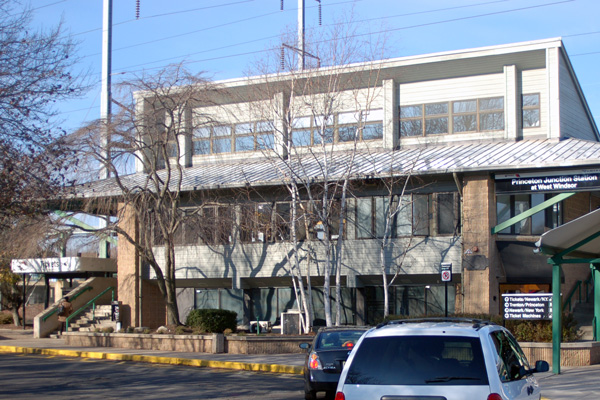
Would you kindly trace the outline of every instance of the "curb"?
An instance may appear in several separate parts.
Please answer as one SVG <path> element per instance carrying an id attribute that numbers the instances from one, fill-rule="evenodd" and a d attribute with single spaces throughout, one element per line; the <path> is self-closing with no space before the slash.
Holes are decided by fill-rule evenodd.
<path id="1" fill-rule="evenodd" d="M 103 359 L 117 361 L 129 361 L 162 364 L 188 366 L 226 369 L 286 374 L 303 375 L 303 367 L 273 364 L 222 361 L 180 358 L 174 357 L 165 357 L 125 354 L 81 351 L 58 349 L 34 348 L 11 346 L 0 346 L 0 352 L 10 353 L 33 354 L 56 356 L 77 357 L 95 359 Z"/>

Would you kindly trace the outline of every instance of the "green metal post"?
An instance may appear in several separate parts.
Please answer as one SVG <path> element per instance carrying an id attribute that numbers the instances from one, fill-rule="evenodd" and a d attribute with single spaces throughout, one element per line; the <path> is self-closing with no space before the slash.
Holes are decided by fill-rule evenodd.
<path id="1" fill-rule="evenodd" d="M 591 264 L 594 288 L 594 309 L 593 332 L 593 336 L 594 341 L 598 341 L 600 337 L 600 282 L 600 264 Z"/>
<path id="2" fill-rule="evenodd" d="M 552 325 L 553 350 L 552 363 L 552 371 L 556 374 L 560 374 L 560 367 L 561 359 L 560 355 L 562 335 L 562 322 L 561 287 L 561 283 L 560 279 L 561 275 L 561 265 L 550 260 L 548 261 L 552 263 L 553 272 L 552 273 L 553 308 Z"/>

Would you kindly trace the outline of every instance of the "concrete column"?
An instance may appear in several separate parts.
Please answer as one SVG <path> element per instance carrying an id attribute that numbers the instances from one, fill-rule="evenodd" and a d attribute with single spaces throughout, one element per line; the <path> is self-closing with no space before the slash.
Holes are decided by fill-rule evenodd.
<path id="1" fill-rule="evenodd" d="M 517 83 L 517 70 L 515 65 L 504 66 L 505 88 L 505 102 L 504 106 L 505 114 L 505 131 L 506 139 L 515 141 L 519 138 L 521 130 L 520 117 L 520 111 L 521 107 L 520 94 Z"/>
<path id="2" fill-rule="evenodd" d="M 384 112 L 383 129 L 383 146 L 387 149 L 393 149 L 397 147 L 399 143 L 398 114 L 399 94 L 397 82 L 392 79 L 383 80 L 383 108 Z"/>
<path id="3" fill-rule="evenodd" d="M 559 48 L 552 48 L 547 50 L 546 57 L 546 67 L 548 91 L 548 114 L 549 118 L 548 127 L 548 138 L 556 138 L 560 137 L 560 79 L 559 75 L 560 67 L 560 53 Z"/>

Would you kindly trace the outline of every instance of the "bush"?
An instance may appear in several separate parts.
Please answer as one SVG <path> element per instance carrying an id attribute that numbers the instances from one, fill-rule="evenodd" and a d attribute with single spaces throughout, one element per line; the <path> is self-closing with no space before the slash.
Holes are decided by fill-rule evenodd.
<path id="1" fill-rule="evenodd" d="M 490 321 L 499 325 L 504 325 L 515 337 L 520 342 L 552 342 L 552 321 L 538 320 L 540 321 L 516 320 L 503 321 L 500 315 L 476 314 L 455 314 L 450 316 L 453 318 L 463 318 L 478 319 Z M 581 337 L 578 332 L 577 323 L 572 314 L 564 314 L 562 320 L 562 342 L 572 342 L 577 340 Z M 391 315 L 384 321 L 391 321 L 401 319 L 441 318 L 444 315 L 414 316 Z"/>
<path id="2" fill-rule="evenodd" d="M 12 314 L 3 312 L 0 312 L 0 325 L 2 325 L 13 324 L 14 322 Z"/>
<path id="3" fill-rule="evenodd" d="M 209 333 L 223 333 L 226 329 L 230 329 L 231 331 L 235 331 L 237 326 L 237 313 L 229 310 L 215 309 L 197 309 L 190 312 L 186 320 L 186 325 Z"/>

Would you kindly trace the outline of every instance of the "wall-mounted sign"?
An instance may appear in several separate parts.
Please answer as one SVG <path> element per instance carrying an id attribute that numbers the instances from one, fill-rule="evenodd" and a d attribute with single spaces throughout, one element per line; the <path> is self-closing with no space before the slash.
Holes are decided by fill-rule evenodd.
<path id="1" fill-rule="evenodd" d="M 527 173 L 505 174 L 497 174 L 495 177 L 496 189 L 496 193 L 500 194 L 507 193 L 558 192 L 581 191 L 596 189 L 600 188 L 600 169 L 585 170 L 557 171 L 545 173 Z"/>
<path id="2" fill-rule="evenodd" d="M 552 293 L 536 293 L 534 294 L 503 294 L 503 315 L 505 320 L 515 319 L 524 320 L 552 320 Z"/>

